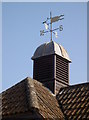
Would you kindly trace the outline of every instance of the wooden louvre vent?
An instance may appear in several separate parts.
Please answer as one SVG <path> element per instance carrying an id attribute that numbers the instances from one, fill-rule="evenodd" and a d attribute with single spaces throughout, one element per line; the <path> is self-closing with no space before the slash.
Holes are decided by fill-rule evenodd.
<path id="1" fill-rule="evenodd" d="M 54 56 L 53 55 L 49 55 L 49 56 L 42 57 L 34 60 L 33 76 L 33 78 L 41 82 L 42 83 L 54 93 Z"/>
<path id="2" fill-rule="evenodd" d="M 39 58 L 35 60 L 34 61 L 34 71 L 33 75 L 35 75 L 33 77 L 40 81 L 48 81 L 46 80 L 54 77 L 53 74 L 54 70 L 53 72 L 54 68 L 53 69 L 54 64 L 54 59 L 52 55 L 49 56 L 40 58 Z"/>
<path id="3" fill-rule="evenodd" d="M 45 85 L 43 86 L 45 86 L 51 90 L 54 94 L 57 94 L 60 88 L 64 86 L 67 86 L 69 83 L 69 62 L 71 62 L 71 60 L 70 60 L 68 55 L 64 48 L 60 45 L 52 41 L 51 42 L 43 44 L 37 48 L 32 58 L 33 62 L 33 78 L 39 81 Z"/>
<path id="4" fill-rule="evenodd" d="M 63 86 L 67 86 L 69 83 L 69 65 L 68 61 L 67 61 L 59 56 L 57 54 L 56 56 L 56 93 L 58 93 L 59 89 Z"/>

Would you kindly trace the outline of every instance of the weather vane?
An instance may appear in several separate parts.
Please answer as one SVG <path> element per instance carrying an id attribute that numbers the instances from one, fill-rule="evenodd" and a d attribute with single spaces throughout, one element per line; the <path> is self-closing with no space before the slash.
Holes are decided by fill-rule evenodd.
<path id="1" fill-rule="evenodd" d="M 46 18 L 48 19 L 42 23 L 45 25 L 45 29 L 48 31 L 41 30 L 40 32 L 40 36 L 42 36 L 46 33 L 50 32 L 51 40 L 52 42 L 52 32 L 54 34 L 56 38 L 58 37 L 57 30 L 63 31 L 61 30 L 63 30 L 63 26 L 61 24 L 58 28 L 52 29 L 52 23 L 56 22 L 60 20 L 61 20 L 65 19 L 62 17 L 65 15 L 63 15 L 52 17 L 52 13 L 50 11 L 50 18 Z"/>

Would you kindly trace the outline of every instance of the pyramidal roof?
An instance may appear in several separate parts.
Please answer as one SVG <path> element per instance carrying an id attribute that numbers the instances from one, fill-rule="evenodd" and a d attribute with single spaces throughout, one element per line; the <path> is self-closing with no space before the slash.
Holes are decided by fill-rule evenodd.
<path id="1" fill-rule="evenodd" d="M 70 60 L 69 56 L 67 52 L 63 47 L 63 46 L 60 45 L 53 41 L 49 42 L 48 42 L 41 45 L 37 48 L 33 56 L 32 57 L 33 60 L 40 57 L 49 55 L 54 54 L 56 54 L 64 58 L 70 62 L 71 62 L 71 58 Z"/>
<path id="2" fill-rule="evenodd" d="M 43 119 L 57 119 L 63 120 L 64 118 L 64 116 L 60 108 L 55 96 L 53 96 L 53 94 L 39 82 L 30 78 L 27 77 L 27 78 L 23 80 L 17 84 L 8 89 L 0 94 L 0 101 L 2 98 L 2 105 L 0 105 L 0 110 L 2 109 L 2 112 L 0 111 L 0 116 L 1 114 L 3 118 L 8 118 L 8 116 L 13 118 L 13 116 L 19 119 L 20 118 L 22 118 L 27 120 L 26 118 L 34 119 L 39 117 Z M 36 115 L 34 114 L 37 113 Z"/>

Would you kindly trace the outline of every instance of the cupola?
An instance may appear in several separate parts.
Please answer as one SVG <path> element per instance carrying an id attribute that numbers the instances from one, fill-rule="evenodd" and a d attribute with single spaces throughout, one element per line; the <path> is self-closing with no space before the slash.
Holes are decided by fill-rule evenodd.
<path id="1" fill-rule="evenodd" d="M 33 79 L 35 79 L 39 81 L 44 84 L 44 86 L 51 90 L 53 92 L 51 93 L 57 94 L 60 88 L 64 86 L 68 86 L 69 84 L 69 63 L 71 63 L 71 61 L 67 52 L 63 47 L 63 46 L 60 45 L 53 41 L 52 41 L 45 43 L 39 46 L 34 53 L 33 57 L 32 55 L 33 65 Z"/>

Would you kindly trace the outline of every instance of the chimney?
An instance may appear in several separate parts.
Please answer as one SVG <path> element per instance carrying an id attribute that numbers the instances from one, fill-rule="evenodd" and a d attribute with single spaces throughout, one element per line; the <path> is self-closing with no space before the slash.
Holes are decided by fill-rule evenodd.
<path id="1" fill-rule="evenodd" d="M 56 95 L 60 89 L 60 88 L 64 86 L 68 86 L 69 84 L 69 63 L 71 63 L 71 61 L 66 50 L 60 45 L 55 42 L 51 41 L 52 42 L 48 42 L 39 46 L 36 50 L 32 58 L 33 62 L 33 79 L 35 79 L 44 84 L 44 86 L 48 88 L 52 93 Z"/>

